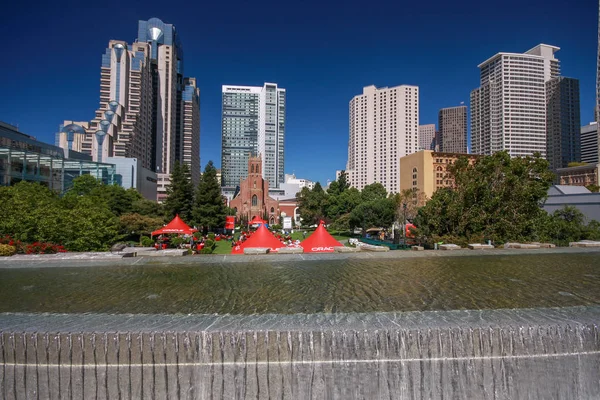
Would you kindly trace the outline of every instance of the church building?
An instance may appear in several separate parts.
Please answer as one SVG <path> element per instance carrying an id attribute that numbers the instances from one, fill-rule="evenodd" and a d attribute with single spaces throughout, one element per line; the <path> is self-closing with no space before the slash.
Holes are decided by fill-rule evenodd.
<path id="1" fill-rule="evenodd" d="M 269 183 L 262 177 L 262 160 L 260 156 L 249 157 L 248 173 L 248 177 L 240 183 L 240 192 L 229 202 L 229 207 L 234 209 L 237 218 L 247 218 L 247 220 L 251 220 L 255 217 L 265 218 L 270 225 L 278 224 L 280 212 L 279 207 L 279 202 L 268 195 L 269 189 Z"/>

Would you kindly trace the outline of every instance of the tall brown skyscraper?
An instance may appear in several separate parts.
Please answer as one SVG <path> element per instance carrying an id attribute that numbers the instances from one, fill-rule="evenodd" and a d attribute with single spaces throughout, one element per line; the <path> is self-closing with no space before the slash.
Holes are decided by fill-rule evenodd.
<path id="1" fill-rule="evenodd" d="M 438 123 L 440 143 L 439 144 L 439 151 L 453 153 L 467 153 L 467 106 L 459 106 L 457 107 L 445 108 L 440 110 Z"/>

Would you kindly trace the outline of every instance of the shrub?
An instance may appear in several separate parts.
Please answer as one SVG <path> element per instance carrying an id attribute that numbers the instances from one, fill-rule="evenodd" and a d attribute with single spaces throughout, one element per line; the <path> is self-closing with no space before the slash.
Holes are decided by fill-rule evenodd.
<path id="1" fill-rule="evenodd" d="M 0 256 L 11 256 L 15 254 L 16 254 L 16 248 L 13 246 L 6 244 L 0 244 Z"/>
<path id="2" fill-rule="evenodd" d="M 57 245 L 52 243 L 40 242 L 35 242 L 25 246 L 25 254 L 55 254 L 59 252 L 66 252 L 65 248 L 61 245 Z"/>
<path id="3" fill-rule="evenodd" d="M 199 254 L 211 254 L 213 253 L 213 249 L 211 248 L 206 247 L 204 248 L 200 250 L 199 249 Z"/>
<path id="4" fill-rule="evenodd" d="M 212 251 L 216 246 L 216 244 L 214 240 L 208 239 L 205 242 L 205 247 L 203 248 L 207 249 L 207 248 L 211 250 L 212 253 Z"/>
<path id="5" fill-rule="evenodd" d="M 0 244 L 4 244 L 6 245 L 13 246 L 15 249 L 16 253 L 20 254 L 24 254 L 25 252 L 25 245 L 19 240 L 15 240 L 11 237 L 12 236 L 6 235 L 2 237 L 0 237 Z"/>
<path id="6" fill-rule="evenodd" d="M 182 244 L 186 242 L 186 241 L 187 240 L 182 237 L 174 237 L 176 238 L 172 238 L 170 241 L 171 246 L 175 247 L 179 247 Z"/>
<path id="7" fill-rule="evenodd" d="M 193 236 L 195 240 L 196 239 L 197 240 L 201 238 L 202 237 L 202 233 L 200 232 L 194 232 Z"/>
<path id="8" fill-rule="evenodd" d="M 154 240 L 151 238 L 146 236 L 143 236 L 140 238 L 140 242 L 143 247 L 152 247 L 154 244 Z"/>
<path id="9" fill-rule="evenodd" d="M 212 233 L 208 233 L 207 238 L 211 240 L 214 240 L 215 238 L 215 234 L 211 232 Z"/>

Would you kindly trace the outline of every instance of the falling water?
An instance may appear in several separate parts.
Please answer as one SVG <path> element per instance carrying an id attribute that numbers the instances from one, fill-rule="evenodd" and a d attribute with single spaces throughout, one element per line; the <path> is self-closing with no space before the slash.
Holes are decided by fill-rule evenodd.
<path id="1" fill-rule="evenodd" d="M 287 399 L 356 398 L 475 398 L 479 399 L 550 398 L 597 398 L 600 394 L 600 328 L 600 307 L 573 307 L 560 309 L 543 309 L 319 315 L 214 316 L 118 315 L 86 316 L 87 329 L 79 332 L 61 331 L 61 327 L 74 326 L 77 315 L 0 315 L 0 370 L 0 397 L 5 398 L 130 398 L 195 398 L 206 399 L 283 398 Z M 122 326 L 125 321 L 137 329 L 126 332 L 101 332 L 101 326 Z M 37 320 L 38 325 L 61 333 L 29 332 Z"/>

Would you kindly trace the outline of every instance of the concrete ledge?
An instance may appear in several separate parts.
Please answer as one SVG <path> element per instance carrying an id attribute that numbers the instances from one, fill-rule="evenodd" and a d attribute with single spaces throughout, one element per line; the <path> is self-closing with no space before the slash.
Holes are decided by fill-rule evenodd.
<path id="1" fill-rule="evenodd" d="M 460 250 L 461 248 L 461 247 L 455 244 L 443 244 L 439 246 L 440 250 Z"/>
<path id="2" fill-rule="evenodd" d="M 244 250 L 244 254 L 247 255 L 252 255 L 267 254 L 270 252 L 270 248 L 245 248 Z"/>
<path id="3" fill-rule="evenodd" d="M 360 249 L 364 251 L 383 252 L 387 252 L 391 250 L 387 247 L 383 246 L 378 246 L 362 243 L 361 242 Z"/>
<path id="4" fill-rule="evenodd" d="M 286 247 L 278 249 L 277 253 L 280 254 L 300 254 L 304 252 L 304 249 L 301 247 Z"/>
<path id="5" fill-rule="evenodd" d="M 168 250 L 150 251 L 151 250 L 145 251 L 137 252 L 137 257 L 177 257 L 184 256 L 188 255 L 188 251 L 180 249 L 166 249 Z"/>
<path id="6" fill-rule="evenodd" d="M 411 250 L 416 251 L 424 251 L 424 247 L 420 246 L 413 246 L 412 245 Z"/>
<path id="7" fill-rule="evenodd" d="M 361 251 L 360 247 L 353 247 L 341 246 L 338 246 L 334 247 L 335 252 L 340 253 L 348 253 L 359 252 Z"/>
<path id="8" fill-rule="evenodd" d="M 505 249 L 538 249 L 541 247 L 540 244 L 536 244 L 532 243 L 528 244 L 518 243 L 505 243 L 504 246 Z"/>
<path id="9" fill-rule="evenodd" d="M 468 248 L 472 250 L 495 249 L 493 245 L 483 244 L 473 243 L 475 244 L 468 244 Z"/>
<path id="10" fill-rule="evenodd" d="M 569 247 L 581 247 L 585 248 L 592 247 L 600 247 L 600 242 L 596 241 L 592 241 L 584 240 L 585 241 L 573 242 L 569 243 Z"/>
<path id="11" fill-rule="evenodd" d="M 535 244 L 540 246 L 540 248 L 556 248 L 556 245 L 552 243 L 542 243 L 534 242 L 531 244 Z"/>

